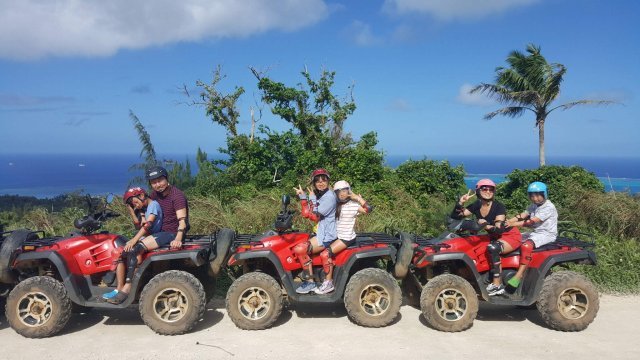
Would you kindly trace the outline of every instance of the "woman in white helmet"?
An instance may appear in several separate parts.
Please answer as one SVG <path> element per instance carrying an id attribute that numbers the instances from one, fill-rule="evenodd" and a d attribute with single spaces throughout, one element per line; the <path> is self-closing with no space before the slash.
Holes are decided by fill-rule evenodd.
<path id="1" fill-rule="evenodd" d="M 353 193 L 348 182 L 342 180 L 336 182 L 333 187 L 337 200 L 336 214 L 337 240 L 333 241 L 330 245 L 320 253 L 325 274 L 325 281 L 314 291 L 318 294 L 325 294 L 335 290 L 332 279 L 333 275 L 333 260 L 336 254 L 342 251 L 355 242 L 356 235 L 355 230 L 356 217 L 360 214 L 371 213 L 372 207 L 363 199 L 361 195 Z"/>

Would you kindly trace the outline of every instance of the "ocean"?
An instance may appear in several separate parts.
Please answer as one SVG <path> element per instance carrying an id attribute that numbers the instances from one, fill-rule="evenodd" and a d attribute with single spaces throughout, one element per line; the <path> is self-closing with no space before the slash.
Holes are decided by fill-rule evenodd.
<path id="1" fill-rule="evenodd" d="M 130 165 L 141 162 L 137 155 L 53 154 L 0 154 L 0 195 L 7 194 L 49 198 L 65 193 L 80 191 L 94 195 L 100 195 L 110 193 L 120 194 L 124 192 L 128 183 L 137 174 L 129 171 Z M 550 157 L 546 163 L 550 165 L 579 165 L 595 173 L 604 184 L 608 191 L 640 193 L 640 158 Z M 447 159 L 452 165 L 463 165 L 467 174 L 465 181 L 470 188 L 479 178 L 487 177 L 497 182 L 504 182 L 506 174 L 517 168 L 524 169 L 537 167 L 537 157 L 497 157 L 431 156 L 430 159 L 439 160 Z M 395 167 L 408 159 L 419 160 L 425 156 L 390 155 L 386 159 L 388 166 Z M 172 154 L 160 158 L 183 161 L 189 157 L 193 171 L 197 171 L 195 156 L 179 155 Z"/>

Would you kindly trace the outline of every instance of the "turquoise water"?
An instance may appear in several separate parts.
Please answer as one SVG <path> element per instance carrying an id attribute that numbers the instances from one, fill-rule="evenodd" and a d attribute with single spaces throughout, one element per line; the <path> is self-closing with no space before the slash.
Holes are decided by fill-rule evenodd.
<path id="1" fill-rule="evenodd" d="M 640 179 L 619 178 L 599 177 L 598 178 L 604 185 L 606 191 L 625 192 L 634 193 L 640 193 Z M 479 179 L 488 178 L 497 183 L 501 183 L 506 181 L 506 178 L 504 174 L 470 174 L 465 177 L 465 182 L 469 188 L 473 188 Z"/>

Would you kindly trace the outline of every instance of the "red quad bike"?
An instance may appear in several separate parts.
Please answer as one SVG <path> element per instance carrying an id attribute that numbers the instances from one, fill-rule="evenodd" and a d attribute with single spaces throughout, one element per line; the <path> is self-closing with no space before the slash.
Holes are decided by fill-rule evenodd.
<path id="1" fill-rule="evenodd" d="M 396 264 L 395 277 L 402 278 L 405 289 L 421 289 L 420 302 L 421 311 L 428 324 L 437 330 L 449 332 L 463 331 L 471 327 L 478 311 L 478 299 L 499 305 L 530 307 L 535 305 L 548 326 L 559 331 L 582 331 L 596 318 L 599 307 L 598 293 L 594 285 L 584 276 L 576 272 L 564 270 L 554 271 L 571 263 L 596 265 L 596 256 L 591 249 L 594 245 L 592 235 L 570 230 L 561 232 L 556 241 L 533 250 L 532 258 L 519 287 L 515 289 L 507 286 L 507 292 L 503 295 L 489 297 L 485 288 L 490 280 L 490 261 L 487 256 L 488 237 L 468 235 L 468 231 L 479 231 L 477 223 L 471 220 L 450 220 L 449 231 L 436 238 L 428 239 L 406 233 L 401 235 L 403 242 L 399 251 L 401 256 L 408 254 L 411 260 Z M 507 283 L 519 267 L 520 251 L 516 251 L 502 255 L 503 283 Z"/>
<path id="2" fill-rule="evenodd" d="M 299 294 L 294 291 L 300 283 L 299 276 L 302 272 L 302 267 L 293 250 L 296 245 L 309 240 L 312 234 L 299 232 L 291 230 L 294 211 L 288 210 L 289 196 L 283 195 L 281 210 L 273 227 L 277 230 L 257 235 L 240 234 L 233 243 L 231 255 L 227 264 L 227 270 L 234 281 L 228 291 L 226 298 L 226 308 L 230 318 L 238 328 L 249 330 L 259 330 L 269 328 L 278 318 L 282 312 L 285 299 L 293 303 L 335 303 L 343 301 L 350 318 L 359 325 L 370 327 L 382 327 L 390 324 L 398 315 L 402 299 L 401 290 L 396 280 L 385 270 L 381 268 L 385 263 L 392 266 L 395 261 L 399 239 L 383 233 L 360 233 L 354 245 L 337 254 L 334 260 L 334 277 L 335 291 L 324 295 L 310 294 Z M 314 269 L 314 276 L 321 281 L 324 276 L 320 255 L 316 255 L 312 257 Z"/>
<path id="3" fill-rule="evenodd" d="M 105 204 L 103 209 L 75 221 L 74 226 L 80 230 L 63 237 L 40 237 L 38 232 L 19 230 L 3 234 L 0 250 L 0 296 L 6 296 L 6 317 L 11 327 L 20 334 L 29 338 L 40 338 L 54 335 L 63 329 L 73 310 L 87 310 L 91 308 L 125 308 L 137 301 L 143 321 L 156 333 L 164 335 L 182 334 L 190 330 L 203 315 L 206 303 L 213 294 L 215 279 L 226 258 L 227 252 L 234 237 L 233 231 L 225 229 L 208 236 L 187 236 L 181 249 L 161 248 L 144 254 L 132 281 L 132 292 L 124 303 L 116 305 L 102 301 L 101 295 L 115 288 L 116 284 L 114 269 L 127 239 L 122 236 L 104 231 L 98 232 L 103 222 L 119 215 L 107 209 Z M 108 196 L 106 203 L 110 203 L 114 196 Z"/>

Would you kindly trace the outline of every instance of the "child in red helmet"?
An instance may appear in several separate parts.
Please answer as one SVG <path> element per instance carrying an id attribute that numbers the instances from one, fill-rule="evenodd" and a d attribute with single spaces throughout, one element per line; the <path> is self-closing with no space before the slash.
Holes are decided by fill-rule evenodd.
<path id="1" fill-rule="evenodd" d="M 321 285 L 315 289 L 315 294 L 325 294 L 334 291 L 333 279 L 333 260 L 336 254 L 342 251 L 354 243 L 356 238 L 355 228 L 356 218 L 359 214 L 366 214 L 372 212 L 372 207 L 359 195 L 352 192 L 350 184 L 346 181 L 342 180 L 335 183 L 333 187 L 337 200 L 336 216 L 337 240 L 334 241 L 320 253 L 323 264 L 323 269 L 325 273 L 325 279 Z"/>
<path id="2" fill-rule="evenodd" d="M 125 275 L 129 274 L 127 278 L 131 277 L 140 258 L 141 252 L 134 255 L 131 251 L 139 242 L 143 244 L 146 249 L 153 249 L 154 238 L 150 235 L 157 233 L 161 231 L 163 216 L 162 210 L 158 202 L 151 199 L 145 190 L 139 187 L 128 189 L 123 196 L 123 201 L 128 209 L 136 227 L 139 231 L 131 240 L 126 243 L 122 257 L 128 263 L 119 262 L 116 268 L 117 288 L 109 293 L 103 294 L 103 299 L 115 303 L 120 303 L 126 299 L 131 287 L 130 281 L 126 281 Z M 128 258 L 134 258 L 130 262 Z"/>
<path id="3" fill-rule="evenodd" d="M 491 179 L 482 179 L 477 182 L 475 194 L 471 190 L 466 194 L 461 196 L 451 215 L 454 218 L 460 218 L 472 215 L 476 217 L 479 225 L 483 226 L 489 235 L 490 242 L 487 248 L 491 262 L 491 269 L 493 276 L 492 280 L 486 289 L 489 296 L 499 295 L 505 293 L 505 287 L 502 281 L 501 274 L 502 270 L 501 265 L 501 254 L 505 254 L 513 251 L 520 247 L 521 241 L 521 235 L 516 227 L 510 227 L 506 226 L 506 207 L 501 203 L 494 200 L 496 185 Z M 464 207 L 465 203 L 474 196 L 477 196 L 477 200 L 469 206 Z"/>

